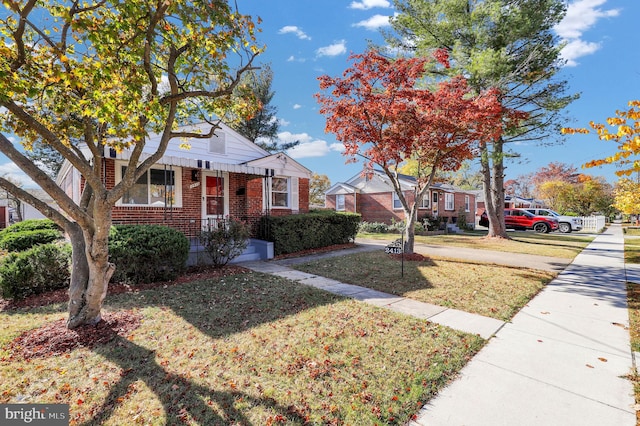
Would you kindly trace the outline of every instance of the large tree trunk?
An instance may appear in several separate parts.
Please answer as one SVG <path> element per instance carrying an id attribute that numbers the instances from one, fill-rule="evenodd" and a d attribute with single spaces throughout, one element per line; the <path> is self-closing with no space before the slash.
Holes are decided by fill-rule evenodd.
<path id="1" fill-rule="evenodd" d="M 108 236 L 111 225 L 111 209 L 95 209 L 98 214 L 94 216 L 94 226 L 92 230 L 83 230 L 75 223 L 70 231 L 73 251 L 73 267 L 69 295 L 67 328 L 74 328 L 83 325 L 96 325 L 101 319 L 101 312 L 103 303 L 107 293 L 108 284 L 115 270 L 115 265 L 108 262 Z"/>
<path id="2" fill-rule="evenodd" d="M 404 232 L 404 241 L 403 252 L 410 254 L 414 253 L 415 237 L 415 226 L 417 219 L 417 208 L 413 208 L 410 210 L 405 210 L 405 222 L 406 224 Z"/>
<path id="3" fill-rule="evenodd" d="M 503 152 L 503 143 L 501 139 L 494 143 L 494 150 L 491 154 L 486 145 L 482 148 L 481 157 L 481 170 L 483 178 L 483 189 L 485 201 L 485 208 L 489 222 L 489 228 L 487 237 L 508 238 L 504 224 L 504 175 Z"/>

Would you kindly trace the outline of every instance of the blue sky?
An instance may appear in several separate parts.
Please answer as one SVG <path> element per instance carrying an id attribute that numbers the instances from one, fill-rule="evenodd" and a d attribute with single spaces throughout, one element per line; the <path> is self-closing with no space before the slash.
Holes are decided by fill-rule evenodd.
<path id="1" fill-rule="evenodd" d="M 369 41 L 379 44 L 383 43 L 380 30 L 388 27 L 388 18 L 394 14 L 393 2 L 386 0 L 236 0 L 240 12 L 262 18 L 260 39 L 268 48 L 258 61 L 271 64 L 274 74 L 273 88 L 275 95 L 272 103 L 277 107 L 280 124 L 280 139 L 284 141 L 299 140 L 302 144 L 288 153 L 312 172 L 328 175 L 332 184 L 347 180 L 361 171 L 362 164 L 346 164 L 341 152 L 342 145 L 332 135 L 324 133 L 325 119 L 318 112 L 318 106 L 313 95 L 319 91 L 317 77 L 324 74 L 338 77 L 348 66 L 348 54 L 364 52 Z M 602 122 L 618 109 L 624 109 L 630 99 L 640 99 L 640 34 L 638 30 L 640 14 L 640 0 L 570 0 L 567 16 L 556 32 L 568 43 L 563 53 L 568 62 L 561 75 L 569 81 L 571 93 L 581 92 L 581 98 L 569 106 L 568 112 L 574 121 L 566 124 L 586 127 L 590 120 Z M 593 135 L 573 135 L 564 145 L 548 147 L 526 144 L 511 147 L 523 157 L 518 163 L 507 162 L 507 180 L 531 172 L 556 160 L 577 167 L 590 160 L 613 154 L 617 150 L 614 143 L 600 141 Z M 0 160 L 0 174 L 11 176 L 29 185 L 29 180 L 13 163 Z M 613 165 L 584 171 L 589 174 L 603 176 L 613 184 L 617 179 Z"/>
<path id="2" fill-rule="evenodd" d="M 350 53 L 362 53 L 370 40 L 381 45 L 383 41 L 379 30 L 388 26 L 388 17 L 394 14 L 393 2 L 385 0 L 336 1 L 288 0 L 236 0 L 241 13 L 262 17 L 260 40 L 268 46 L 260 61 L 271 64 L 274 74 L 273 88 L 275 95 L 272 102 L 277 108 L 280 121 L 280 140 L 301 140 L 301 145 L 288 153 L 312 171 L 329 176 L 332 184 L 347 180 L 361 171 L 362 164 L 345 164 L 345 159 L 340 152 L 342 145 L 331 135 L 324 132 L 325 119 L 318 112 L 318 106 L 313 95 L 319 91 L 317 77 L 324 74 L 338 77 L 349 65 L 347 58 Z M 640 98 L 640 56 L 638 52 L 640 7 L 639 0 L 571 0 L 569 4 L 568 14 L 557 32 L 567 43 L 562 55 L 569 61 L 561 74 L 569 81 L 571 93 L 581 92 L 581 98 L 569 106 L 568 112 L 574 121 L 568 125 L 587 126 L 590 120 L 602 122 L 618 109 L 625 109 L 629 100 Z M 531 172 L 556 160 L 578 168 L 587 161 L 613 154 L 617 150 L 614 143 L 600 141 L 593 135 L 573 135 L 564 145 L 551 147 L 526 144 L 511 147 L 523 156 L 518 163 L 507 162 L 507 180 Z M 603 176 L 612 183 L 617 180 L 614 166 L 583 170 L 589 174 Z"/>

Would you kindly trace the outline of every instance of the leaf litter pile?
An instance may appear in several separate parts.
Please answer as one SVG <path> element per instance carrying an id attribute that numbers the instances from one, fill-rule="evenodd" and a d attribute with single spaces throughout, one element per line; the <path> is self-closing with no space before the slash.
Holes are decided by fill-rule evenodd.
<path id="1" fill-rule="evenodd" d="M 125 338 L 141 324 L 141 315 L 131 310 L 103 314 L 103 318 L 95 326 L 87 325 L 71 330 L 66 327 L 66 320 L 62 319 L 45 325 L 40 328 L 27 331 L 23 333 L 7 345 L 5 349 L 9 350 L 11 354 L 10 358 L 18 356 L 26 360 L 37 358 L 61 355 L 80 347 L 91 349 L 97 345 L 108 343 L 118 335 Z"/>

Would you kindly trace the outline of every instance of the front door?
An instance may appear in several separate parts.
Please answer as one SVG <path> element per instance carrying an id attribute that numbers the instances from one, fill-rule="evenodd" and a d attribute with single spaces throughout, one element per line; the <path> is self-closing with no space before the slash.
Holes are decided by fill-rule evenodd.
<path id="1" fill-rule="evenodd" d="M 228 215 L 228 173 L 214 173 L 203 173 L 203 195 L 202 216 L 206 225 L 211 225 L 222 219 Z"/>

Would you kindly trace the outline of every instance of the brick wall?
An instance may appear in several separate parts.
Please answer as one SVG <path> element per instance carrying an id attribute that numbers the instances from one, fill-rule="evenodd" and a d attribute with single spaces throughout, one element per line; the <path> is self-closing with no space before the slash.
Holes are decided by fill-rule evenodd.
<path id="1" fill-rule="evenodd" d="M 309 179 L 305 178 L 299 178 L 298 185 L 299 213 L 307 213 L 309 210 L 309 198 L 310 186 Z"/>

